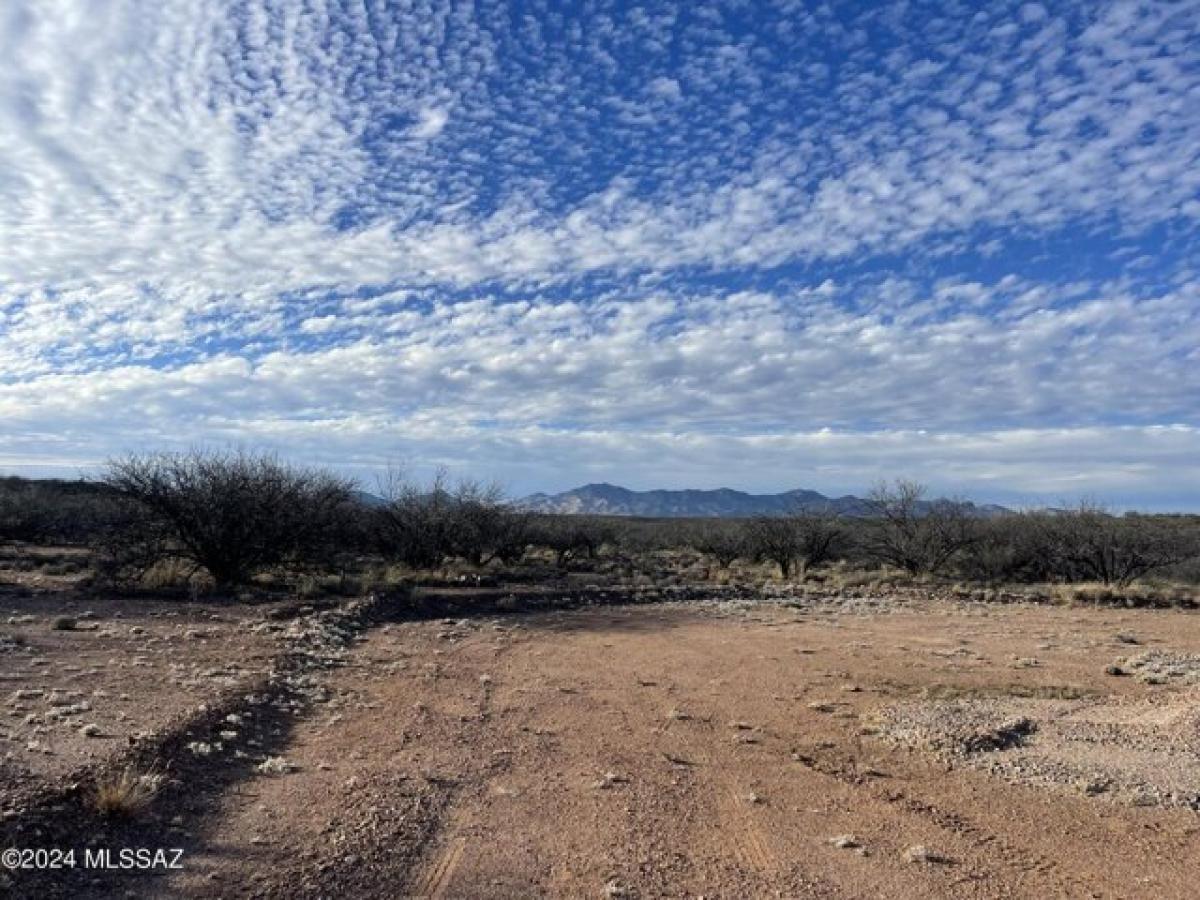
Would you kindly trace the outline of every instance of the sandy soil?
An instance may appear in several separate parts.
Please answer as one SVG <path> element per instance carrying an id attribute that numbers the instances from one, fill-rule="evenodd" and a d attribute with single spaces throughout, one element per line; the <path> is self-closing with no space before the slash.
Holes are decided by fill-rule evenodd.
<path id="1" fill-rule="evenodd" d="M 1193 897 L 1200 872 L 1200 819 L 1191 808 L 1138 804 L 1116 791 L 1094 791 L 1074 777 L 1016 780 L 889 731 L 898 709 L 940 710 L 940 722 L 955 704 L 1001 703 L 1045 720 L 1045 703 L 1105 727 L 1103 709 L 1139 711 L 1190 703 L 1187 684 L 1106 674 L 1106 667 L 1134 652 L 1200 653 L 1200 631 L 1193 613 L 1116 611 L 931 603 L 858 613 L 838 603 L 805 607 L 675 604 L 386 625 L 375 629 L 326 680 L 328 699 L 297 722 L 268 769 L 221 795 L 202 817 L 180 817 L 177 837 L 189 847 L 185 872 L 129 885 L 146 896 L 531 897 Z M 1113 760 L 1100 739 L 1070 743 L 1045 724 L 1022 744 L 983 751 L 996 758 L 1051 742 L 1048 752 L 1075 764 L 1154 768 L 1155 755 Z M 1194 717 L 1150 719 L 1192 729 Z"/>
<path id="2" fill-rule="evenodd" d="M 124 750 L 132 739 L 159 730 L 220 693 L 255 683 L 271 666 L 287 624 L 271 619 L 285 604 L 244 605 L 231 602 L 196 602 L 81 595 L 57 585 L 45 590 L 9 584 L 0 586 L 0 801 L 7 801 L 14 792 L 65 776 Z M 73 622 L 68 630 L 54 625 L 61 618 Z"/>

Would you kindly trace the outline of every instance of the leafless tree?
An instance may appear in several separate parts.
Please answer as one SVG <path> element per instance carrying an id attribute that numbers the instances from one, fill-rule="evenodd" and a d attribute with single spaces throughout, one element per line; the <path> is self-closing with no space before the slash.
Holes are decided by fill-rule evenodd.
<path id="1" fill-rule="evenodd" d="M 496 558 L 509 563 L 518 560 L 530 542 L 529 515 L 508 503 L 499 486 L 466 479 L 452 484 L 445 470 L 440 470 L 427 485 L 408 479 L 400 469 L 391 469 L 380 483 L 382 502 L 375 511 L 377 547 L 385 555 L 417 569 L 437 568 L 451 558 L 458 557 L 482 567 Z"/>
<path id="2" fill-rule="evenodd" d="M 1162 518 L 1132 514 L 1114 516 L 1097 502 L 1085 501 L 1070 509 L 1041 517 L 1042 528 L 1051 551 L 1057 574 L 1068 581 L 1088 580 L 1124 586 L 1143 576 L 1189 559 L 1197 553 L 1195 535 L 1188 530 L 1174 526 Z"/>
<path id="3" fill-rule="evenodd" d="M 691 528 L 688 538 L 688 544 L 698 552 L 714 558 L 720 568 L 726 569 L 737 559 L 748 553 L 748 543 L 743 523 L 739 522 L 718 521 L 716 522 L 705 522 Z"/>
<path id="4" fill-rule="evenodd" d="M 784 579 L 789 578 L 801 549 L 801 536 L 796 522 L 792 517 L 763 515 L 750 520 L 747 525 L 747 544 L 756 560 L 767 560 L 779 566 L 781 575 Z"/>
<path id="5" fill-rule="evenodd" d="M 796 566 L 806 569 L 821 565 L 837 557 L 845 541 L 846 531 L 839 517 L 829 511 L 804 510 L 788 516 L 759 516 L 749 521 L 746 527 L 746 542 L 755 559 L 771 561 L 779 565 L 782 578 L 789 578 Z"/>
<path id="6" fill-rule="evenodd" d="M 554 552 L 557 568 L 566 569 L 571 561 L 583 556 L 590 558 L 597 556 L 602 546 L 615 540 L 618 535 L 617 529 L 610 523 L 594 517 L 567 515 L 544 515 L 534 518 L 531 529 L 531 543 Z"/>
<path id="7" fill-rule="evenodd" d="M 1045 515 L 1036 511 L 1001 515 L 974 522 L 975 538 L 963 550 L 958 563 L 961 574 L 971 581 L 1015 583 L 1048 581 L 1054 573 L 1054 543 L 1044 525 Z"/>
<path id="8" fill-rule="evenodd" d="M 354 483 L 324 470 L 291 466 L 266 453 L 197 450 L 189 452 L 131 455 L 109 462 L 103 481 L 119 495 L 138 506 L 144 515 L 134 518 L 139 533 L 158 529 L 170 546 L 170 553 L 206 570 L 220 588 L 244 583 L 261 570 L 284 563 L 302 564 L 334 551 L 339 541 L 338 531 L 353 502 Z"/>
<path id="9" fill-rule="evenodd" d="M 848 540 L 848 532 L 843 518 L 831 510 L 820 509 L 801 511 L 795 518 L 800 534 L 800 559 L 804 569 L 814 568 L 837 559 L 844 553 Z"/>
<path id="10" fill-rule="evenodd" d="M 477 566 L 483 566 L 496 559 L 509 563 L 514 562 L 523 554 L 528 544 L 529 514 L 513 507 L 507 502 L 501 488 L 494 484 L 485 485 L 472 480 L 465 480 L 458 483 L 452 493 L 449 509 L 448 548 L 451 554 L 460 557 Z"/>
<path id="11" fill-rule="evenodd" d="M 876 560 L 905 570 L 913 574 L 936 574 L 942 572 L 954 557 L 975 540 L 973 521 L 962 502 L 950 500 L 924 502 L 925 486 L 912 481 L 898 480 L 889 485 L 882 483 L 873 488 L 867 498 L 873 516 L 866 537 L 868 555 Z"/>

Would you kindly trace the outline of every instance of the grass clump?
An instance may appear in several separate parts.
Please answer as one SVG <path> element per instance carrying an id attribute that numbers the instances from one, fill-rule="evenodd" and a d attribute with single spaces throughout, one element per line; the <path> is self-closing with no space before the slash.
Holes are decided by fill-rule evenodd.
<path id="1" fill-rule="evenodd" d="M 158 772 L 140 772 L 132 767 L 126 767 L 121 770 L 104 774 L 96 782 L 92 797 L 92 807 L 101 815 L 110 818 L 132 818 L 146 809 L 163 786 L 164 777 Z"/>

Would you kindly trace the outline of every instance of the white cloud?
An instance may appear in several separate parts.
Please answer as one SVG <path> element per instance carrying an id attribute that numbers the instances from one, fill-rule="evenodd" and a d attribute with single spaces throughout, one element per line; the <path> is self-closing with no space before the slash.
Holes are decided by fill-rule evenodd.
<path id="1" fill-rule="evenodd" d="M 410 136 L 417 139 L 426 140 L 436 137 L 444 130 L 449 118 L 448 112 L 438 108 L 425 108 L 419 111 L 418 120 L 409 131 Z"/>
<path id="2" fill-rule="evenodd" d="M 410 8 L 353 4 L 11 0 L 0 11 L 0 447 L 8 459 L 101 457 L 127 443 L 256 436 L 312 449 L 311 434 L 378 447 L 371 430 L 478 463 L 499 447 L 586 468 L 606 454 L 649 472 L 654 455 L 671 446 L 767 454 L 775 435 L 864 435 L 864 445 L 918 466 L 896 442 L 930 450 L 921 430 L 966 449 L 972 434 L 1093 434 L 1123 462 L 1094 472 L 1128 472 L 1126 447 L 1148 447 L 1153 426 L 1197 420 L 1200 278 L 1194 268 L 1200 169 L 1200 25 L 1187 4 L 996 5 L 919 20 L 895 6 L 842 14 L 762 4 L 751 27 L 732 27 L 714 6 L 565 14 L 560 34 L 534 15 L 519 23 L 480 8 L 435 2 Z M 1036 472 L 1004 468 L 1034 445 L 973 444 L 1001 472 L 1036 486 Z M 1192 471 L 1172 455 L 1158 478 L 1165 483 Z"/>
<path id="3" fill-rule="evenodd" d="M 651 81 L 648 87 L 651 93 L 665 100 L 672 101 L 676 101 L 682 98 L 682 90 L 678 81 L 672 78 L 666 77 L 657 77 Z"/>

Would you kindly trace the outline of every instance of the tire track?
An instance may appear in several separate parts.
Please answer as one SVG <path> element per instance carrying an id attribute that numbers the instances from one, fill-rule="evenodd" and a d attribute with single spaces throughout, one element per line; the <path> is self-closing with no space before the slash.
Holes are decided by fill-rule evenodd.
<path id="1" fill-rule="evenodd" d="M 440 850 L 426 867 L 414 886 L 414 890 L 406 896 L 414 899 L 437 900 L 446 897 L 466 850 L 467 842 L 464 837 L 454 837 L 444 842 Z"/>
<path id="2" fill-rule="evenodd" d="M 1050 881 L 1056 890 L 1065 896 L 1087 896 L 1092 891 L 1088 884 L 1063 871 L 1058 861 L 1051 857 L 1012 843 L 984 826 L 969 819 L 960 814 L 891 790 L 873 788 L 870 781 L 863 778 L 852 765 L 800 755 L 797 760 L 809 770 L 866 793 L 874 800 L 931 823 L 943 830 L 963 839 L 980 854 L 979 864 L 1002 871 L 1008 870 L 1020 875 L 1035 874 Z"/>

